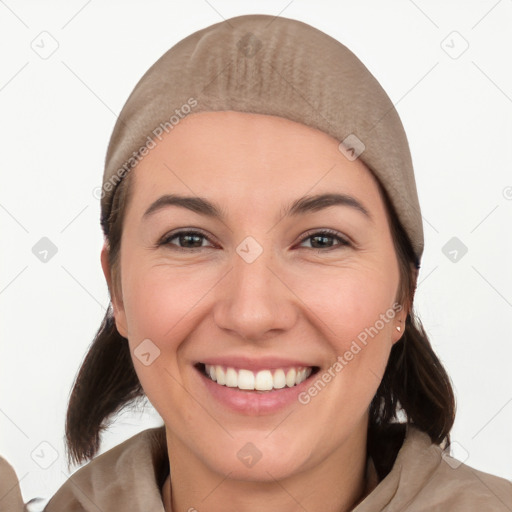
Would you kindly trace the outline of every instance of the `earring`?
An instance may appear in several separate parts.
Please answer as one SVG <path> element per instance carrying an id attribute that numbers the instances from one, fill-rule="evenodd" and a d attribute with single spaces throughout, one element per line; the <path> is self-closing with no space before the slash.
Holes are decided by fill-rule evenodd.
<path id="1" fill-rule="evenodd" d="M 401 327 L 399 326 L 396 327 L 397 331 L 401 332 L 399 331 L 401 331 Z"/>

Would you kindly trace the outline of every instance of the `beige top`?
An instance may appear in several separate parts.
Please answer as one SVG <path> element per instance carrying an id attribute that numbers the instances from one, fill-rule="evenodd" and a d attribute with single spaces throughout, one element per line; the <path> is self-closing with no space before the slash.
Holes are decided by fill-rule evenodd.
<path id="1" fill-rule="evenodd" d="M 432 444 L 428 435 L 412 426 L 408 426 L 405 438 L 390 472 L 379 482 L 371 459 L 368 460 L 369 494 L 354 508 L 352 512 L 444 511 L 457 512 L 512 511 L 512 482 L 471 468 L 444 453 L 438 445 Z M 160 484 L 167 475 L 167 455 L 164 426 L 143 431 L 94 459 L 74 473 L 62 486 L 48 503 L 43 512 L 164 512 Z M 24 512 L 24 505 L 16 476 L 11 466 L 0 456 L 0 512 Z"/>

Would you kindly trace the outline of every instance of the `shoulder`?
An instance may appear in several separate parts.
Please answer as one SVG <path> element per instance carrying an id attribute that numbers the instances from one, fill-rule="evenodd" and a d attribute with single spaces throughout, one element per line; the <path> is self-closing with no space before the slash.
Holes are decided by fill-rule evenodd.
<path id="1" fill-rule="evenodd" d="M 512 511 L 512 481 L 475 469 L 451 456 L 448 451 L 433 443 L 428 435 L 412 425 L 408 425 L 405 438 L 399 450 L 391 470 L 356 508 L 353 512 L 363 512 L 408 510 L 416 512 L 439 511 L 462 512 L 480 512 L 485 509 L 500 512 Z"/>
<path id="2" fill-rule="evenodd" d="M 72 474 L 47 504 L 44 512 L 84 512 L 102 510 L 122 510 L 126 512 L 138 510 L 143 502 L 145 511 L 163 511 L 160 490 L 162 476 L 167 458 L 164 426 L 143 431 L 95 458 Z"/>
<path id="3" fill-rule="evenodd" d="M 512 511 L 512 481 L 476 469 L 441 451 L 436 445 L 432 445 L 438 459 L 431 476 L 419 495 L 417 499 L 422 499 L 430 494 L 432 506 L 441 505 L 448 510 L 459 511 L 476 511 L 487 510 L 500 511 Z"/>
<path id="4" fill-rule="evenodd" d="M 17 477 L 13 467 L 2 457 L 0 455 L 0 512 L 25 512 L 26 510 L 23 500 Z"/>

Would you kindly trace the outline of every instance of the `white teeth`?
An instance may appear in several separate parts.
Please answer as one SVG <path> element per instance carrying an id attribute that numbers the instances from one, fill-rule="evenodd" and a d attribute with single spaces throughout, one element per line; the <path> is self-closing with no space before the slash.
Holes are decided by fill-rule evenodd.
<path id="1" fill-rule="evenodd" d="M 221 385 L 225 385 L 226 384 L 226 380 L 225 373 L 222 367 L 218 366 L 216 368 L 215 366 L 215 371 L 217 379 L 217 383 Z"/>
<path id="2" fill-rule="evenodd" d="M 212 380 L 218 384 L 230 387 L 237 387 L 243 390 L 269 391 L 273 389 L 281 389 L 285 387 L 292 387 L 299 384 L 311 375 L 312 367 L 304 368 L 305 367 L 290 368 L 286 371 L 282 368 L 274 370 L 261 370 L 256 373 L 246 369 L 235 370 L 234 368 L 230 367 L 225 368 L 218 365 L 205 365 L 205 374 Z"/>
<path id="3" fill-rule="evenodd" d="M 280 369 L 279 369 L 275 371 L 273 378 L 273 382 L 274 388 L 280 389 L 285 387 L 286 385 L 286 376 L 284 370 Z"/>
<path id="4" fill-rule="evenodd" d="M 238 373 L 238 388 L 246 390 L 251 390 L 255 389 L 255 378 L 253 372 L 246 370 L 241 369 Z"/>
<path id="5" fill-rule="evenodd" d="M 295 385 L 296 381 L 296 370 L 293 368 L 287 372 L 286 377 L 286 385 L 289 387 L 291 387 Z"/>
<path id="6" fill-rule="evenodd" d="M 259 372 L 256 375 L 254 389 L 259 390 L 269 390 L 273 389 L 273 380 L 272 373 L 268 370 L 257 371 Z"/>
<path id="7" fill-rule="evenodd" d="M 237 387 L 238 385 L 238 375 L 236 371 L 232 368 L 228 368 L 226 372 L 226 386 L 231 387 Z"/>

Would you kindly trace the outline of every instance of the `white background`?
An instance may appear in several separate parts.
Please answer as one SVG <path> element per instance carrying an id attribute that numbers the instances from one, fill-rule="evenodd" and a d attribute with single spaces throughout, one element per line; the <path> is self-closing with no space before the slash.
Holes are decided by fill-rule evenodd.
<path id="1" fill-rule="evenodd" d="M 150 65 L 176 42 L 195 31 L 234 15 L 263 13 L 293 18 L 309 23 L 347 45 L 373 72 L 395 104 L 408 134 L 424 220 L 425 248 L 415 306 L 436 350 L 453 380 L 458 402 L 457 418 L 452 433 L 456 456 L 472 467 L 512 479 L 512 383 L 510 365 L 512 357 L 512 40 L 512 1 L 342 1 L 253 1 L 195 0 L 186 2 L 69 0 L 60 2 L 39 2 L 0 0 L 0 138 L 2 142 L 0 214 L 2 241 L 0 274 L 1 342 L 0 453 L 16 468 L 25 500 L 38 496 L 49 498 L 68 476 L 63 438 L 68 395 L 77 369 L 103 317 L 109 298 L 100 265 L 102 235 L 99 223 L 99 202 L 92 193 L 101 183 L 106 147 L 117 116 L 135 84 Z M 152 410 L 123 414 L 105 437 L 102 451 L 161 420 Z M 43 236 L 55 243 L 58 252 L 44 264 L 31 251 Z M 454 236 L 466 245 L 469 252 L 453 263 L 441 249 Z M 34 50 L 44 36 L 46 49 L 58 43 L 56 52 L 44 60 Z M 41 461 L 59 457 L 48 469 L 42 469 L 31 456 L 35 449 Z"/>

